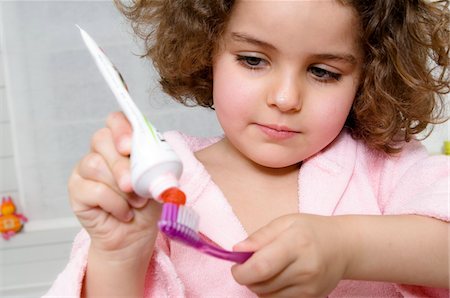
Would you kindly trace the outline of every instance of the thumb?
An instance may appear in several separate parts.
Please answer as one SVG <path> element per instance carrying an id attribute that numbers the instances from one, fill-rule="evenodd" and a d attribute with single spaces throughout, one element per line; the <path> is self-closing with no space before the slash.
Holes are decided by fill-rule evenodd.
<path id="1" fill-rule="evenodd" d="M 290 226 L 293 221 L 292 216 L 283 216 L 274 220 L 265 226 L 264 226 L 252 234 L 246 239 L 238 243 L 233 246 L 233 251 L 255 251 L 266 245 L 271 242 L 280 234 L 286 229 Z"/>

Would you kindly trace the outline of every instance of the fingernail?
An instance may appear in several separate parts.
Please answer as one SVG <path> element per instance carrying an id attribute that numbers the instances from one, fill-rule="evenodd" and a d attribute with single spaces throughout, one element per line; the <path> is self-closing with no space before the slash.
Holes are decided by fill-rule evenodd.
<path id="1" fill-rule="evenodd" d="M 131 199 L 131 205 L 135 208 L 140 208 L 144 206 L 148 199 L 143 197 L 138 197 Z"/>
<path id="2" fill-rule="evenodd" d="M 126 222 L 128 222 L 132 220 L 134 216 L 134 212 L 131 210 L 130 210 L 127 215 L 126 218 Z"/>
<path id="3" fill-rule="evenodd" d="M 121 176 L 123 177 L 120 178 L 119 185 L 120 189 L 125 192 L 129 192 L 131 189 L 131 177 L 129 173 L 127 173 Z"/>

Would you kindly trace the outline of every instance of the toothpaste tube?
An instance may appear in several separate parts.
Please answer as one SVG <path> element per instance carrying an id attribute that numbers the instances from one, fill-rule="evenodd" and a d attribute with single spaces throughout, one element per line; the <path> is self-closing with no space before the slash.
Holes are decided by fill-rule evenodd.
<path id="1" fill-rule="evenodd" d="M 122 110 L 131 124 L 133 130 L 131 154 L 131 176 L 133 188 L 138 195 L 142 197 L 152 198 L 162 202 L 170 199 L 167 194 L 176 193 L 179 195 L 180 191 L 172 191 L 178 188 L 178 180 L 182 172 L 182 162 L 162 136 L 149 121 L 145 118 L 131 98 L 128 92 L 122 76 L 92 38 L 78 26 L 84 41 L 95 61 L 99 69 L 116 98 Z"/>

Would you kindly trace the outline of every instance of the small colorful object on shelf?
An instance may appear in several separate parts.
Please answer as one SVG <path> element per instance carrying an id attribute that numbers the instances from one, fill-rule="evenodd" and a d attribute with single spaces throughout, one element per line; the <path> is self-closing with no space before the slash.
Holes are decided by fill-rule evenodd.
<path id="1" fill-rule="evenodd" d="M 444 150 L 443 150 L 445 155 L 450 155 L 450 141 L 444 141 L 444 147 L 443 145 Z"/>
<path id="2" fill-rule="evenodd" d="M 8 198 L 3 197 L 2 202 L 0 208 L 0 231 L 4 240 L 8 240 L 23 228 L 23 224 L 29 220 L 23 215 L 16 213 L 16 207 L 12 200 L 10 196 L 6 197 Z"/>

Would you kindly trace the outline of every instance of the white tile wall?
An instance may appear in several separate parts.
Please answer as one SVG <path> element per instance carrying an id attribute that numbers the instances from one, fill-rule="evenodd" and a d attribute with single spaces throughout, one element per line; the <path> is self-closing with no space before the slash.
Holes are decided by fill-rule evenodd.
<path id="1" fill-rule="evenodd" d="M 7 157 L 12 157 L 13 155 L 12 143 L 11 132 L 11 126 L 9 120 L 5 120 L 7 121 L 0 121 L 0 140 L 2 140 L 0 145 L 0 157 L 4 158 Z"/>
<path id="2" fill-rule="evenodd" d="M 442 154 L 444 151 L 443 145 L 445 140 L 450 141 L 450 121 L 446 121 L 448 122 L 438 125 L 434 126 L 432 134 L 426 139 L 421 142 L 426 146 L 426 147 L 431 154 Z M 450 93 L 446 97 L 447 111 L 447 115 L 450 115 Z"/>
<path id="3" fill-rule="evenodd" d="M 15 163 L 13 151 L 11 131 L 11 125 L 6 98 L 5 86 L 3 57 L 0 44 L 0 197 L 7 196 L 12 196 L 16 203 L 19 205 L 19 201 L 17 197 L 17 178 L 15 168 Z"/>

